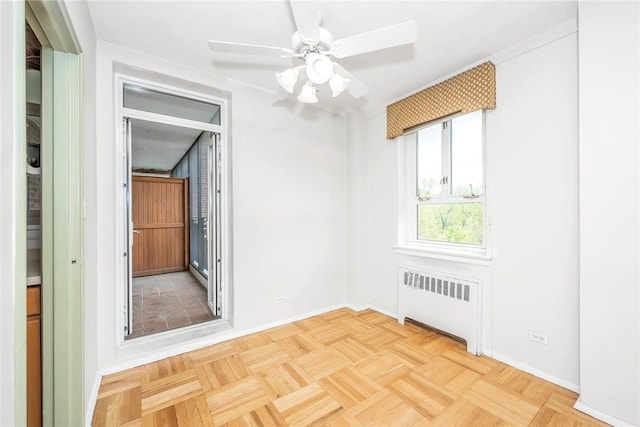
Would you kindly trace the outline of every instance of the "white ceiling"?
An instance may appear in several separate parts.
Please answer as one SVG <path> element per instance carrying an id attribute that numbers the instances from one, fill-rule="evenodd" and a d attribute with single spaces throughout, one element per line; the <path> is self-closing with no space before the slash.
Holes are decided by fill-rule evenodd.
<path id="1" fill-rule="evenodd" d="M 345 93 L 332 100 L 325 86 L 320 89 L 321 108 L 339 112 L 357 108 L 378 108 L 431 82 L 577 16 L 576 1 L 521 2 L 455 1 L 440 2 L 422 1 L 354 1 L 309 1 L 304 5 L 316 8 L 322 16 L 324 25 L 337 39 L 409 20 L 417 20 L 418 38 L 415 44 L 337 60 L 370 89 L 363 99 L 355 100 Z M 238 55 L 214 56 L 207 46 L 208 39 L 275 46 L 289 47 L 295 27 L 288 0 L 235 1 L 172 1 L 91 1 L 89 5 L 98 39 L 206 70 L 281 94 L 282 99 L 289 95 L 277 85 L 273 74 L 290 66 L 292 61 L 273 57 Z M 139 168 L 172 169 L 199 135 L 200 131 L 137 120 L 132 125 L 132 166 Z M 148 93 L 144 93 L 142 104 L 148 103 Z M 136 92 L 129 97 L 135 101 Z M 174 109 L 185 108 L 177 104 Z"/>
<path id="2" fill-rule="evenodd" d="M 577 1 L 501 1 L 497 2 L 481 1 L 355 1 L 309 1 L 322 14 L 324 25 L 337 39 L 409 20 L 417 20 L 418 38 L 415 44 L 338 60 L 343 66 L 371 89 L 364 99 L 356 103 L 345 92 L 332 103 L 342 111 L 351 108 L 378 106 L 411 93 L 431 82 L 548 29 L 576 16 Z M 290 64 L 279 59 L 228 54 L 216 60 L 206 44 L 209 39 L 288 47 L 295 27 L 288 0 L 241 1 L 177 1 L 91 1 L 89 5 L 98 39 L 107 41 L 195 67 L 207 70 L 269 90 L 287 95 L 277 84 L 273 73 L 284 69 Z"/>
<path id="3" fill-rule="evenodd" d="M 165 170 L 170 170 L 174 167 L 196 140 L 202 131 L 185 127 L 181 127 L 141 120 L 132 119 L 131 158 L 131 166 L 135 168 Z"/>

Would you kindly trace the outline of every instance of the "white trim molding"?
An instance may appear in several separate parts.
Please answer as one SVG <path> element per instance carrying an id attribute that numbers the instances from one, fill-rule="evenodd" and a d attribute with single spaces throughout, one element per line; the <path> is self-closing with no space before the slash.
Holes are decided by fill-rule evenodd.
<path id="1" fill-rule="evenodd" d="M 406 243 L 399 243 L 393 247 L 394 251 L 398 254 L 440 260 L 468 264 L 486 267 L 490 266 L 491 256 L 486 254 L 485 250 L 469 251 L 452 251 L 442 248 L 436 248 L 429 245 Z"/>
<path id="2" fill-rule="evenodd" d="M 99 370 L 95 376 L 95 377 L 88 399 L 85 403 L 85 426 L 89 427 L 92 425 L 92 421 L 93 415 L 97 401 L 99 390 L 101 383 L 103 375 Z"/>
<path id="3" fill-rule="evenodd" d="M 518 361 L 511 358 L 494 352 L 490 356 L 483 348 L 483 353 L 496 360 L 528 373 L 542 379 L 577 393 L 579 393 L 580 389 L 579 385 L 562 379 L 542 371 L 523 362 Z"/>
<path id="4" fill-rule="evenodd" d="M 574 405 L 574 409 L 584 413 L 609 424 L 616 427 L 635 427 L 631 424 L 629 424 L 617 418 L 601 412 L 592 408 L 581 401 L 581 398 L 579 398 Z"/>

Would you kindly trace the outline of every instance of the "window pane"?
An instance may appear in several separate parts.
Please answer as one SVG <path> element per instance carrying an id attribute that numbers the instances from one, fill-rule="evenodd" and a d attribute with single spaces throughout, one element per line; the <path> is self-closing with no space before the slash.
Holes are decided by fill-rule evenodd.
<path id="1" fill-rule="evenodd" d="M 199 206 L 198 201 L 199 191 L 198 154 L 196 149 L 191 148 L 188 155 L 189 179 L 189 186 L 190 198 L 189 196 L 190 208 L 189 210 L 190 214 L 190 256 L 191 262 L 197 269 L 199 266 L 199 213 Z"/>
<path id="2" fill-rule="evenodd" d="M 417 135 L 417 179 L 416 186 L 419 198 L 426 198 L 441 194 L 443 189 L 440 183 L 443 176 L 442 169 L 442 155 L 441 132 L 441 126 L 438 124 L 419 131 Z"/>
<path id="3" fill-rule="evenodd" d="M 199 180 L 200 212 L 201 239 L 199 240 L 200 268 L 201 272 L 206 276 L 208 275 L 208 239 L 212 231 L 208 216 L 208 154 L 209 150 L 208 147 L 213 135 L 211 132 L 204 132 L 198 142 L 199 160 Z"/>
<path id="4" fill-rule="evenodd" d="M 482 245 L 483 239 L 483 208 L 482 203 L 477 202 L 475 203 L 441 204 L 418 205 L 417 209 L 418 223 L 417 239 L 454 243 L 461 243 L 475 245 Z"/>
<path id="5" fill-rule="evenodd" d="M 218 105 L 156 91 L 130 84 L 124 84 L 124 107 L 164 115 L 218 125 L 220 125 L 220 106 Z"/>
<path id="6" fill-rule="evenodd" d="M 482 112 L 478 111 L 455 118 L 452 121 L 452 191 L 454 195 L 470 195 L 473 187 L 473 194 L 482 194 L 483 190 L 482 151 Z"/>

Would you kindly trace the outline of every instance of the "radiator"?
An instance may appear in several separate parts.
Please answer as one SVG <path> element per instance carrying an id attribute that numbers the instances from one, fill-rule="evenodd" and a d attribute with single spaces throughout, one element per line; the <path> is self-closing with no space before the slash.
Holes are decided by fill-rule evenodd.
<path id="1" fill-rule="evenodd" d="M 400 266 L 399 271 L 398 321 L 403 325 L 406 317 L 463 339 L 467 342 L 467 351 L 476 355 L 481 355 L 481 290 L 480 281 L 457 278 L 449 275 L 421 270 L 410 267 Z"/>

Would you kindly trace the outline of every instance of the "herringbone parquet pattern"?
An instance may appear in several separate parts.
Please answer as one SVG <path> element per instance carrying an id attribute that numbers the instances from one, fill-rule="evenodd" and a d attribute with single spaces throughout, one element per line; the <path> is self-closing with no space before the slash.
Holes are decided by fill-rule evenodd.
<path id="1" fill-rule="evenodd" d="M 574 393 L 487 357 L 476 357 L 466 352 L 463 344 L 413 324 L 399 325 L 396 320 L 371 310 L 359 312 L 342 309 L 139 367 L 103 378 L 93 417 L 93 426 L 299 426 L 312 425 L 335 426 L 463 426 L 498 425 L 531 426 L 604 425 L 571 407 L 578 396 Z"/>

